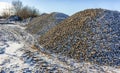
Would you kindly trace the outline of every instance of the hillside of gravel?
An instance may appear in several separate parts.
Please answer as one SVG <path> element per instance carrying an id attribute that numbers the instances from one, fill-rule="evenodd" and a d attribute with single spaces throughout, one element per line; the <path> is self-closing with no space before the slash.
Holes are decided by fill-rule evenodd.
<path id="1" fill-rule="evenodd" d="M 81 62 L 89 62 L 93 64 L 103 65 L 112 66 L 120 66 L 120 12 L 103 9 L 86 9 L 88 10 L 81 11 L 73 15 L 65 20 L 49 31 L 44 35 L 39 38 L 39 42 L 41 46 L 50 51 L 53 53 L 58 53 L 56 54 L 67 56 L 67 57 L 75 59 Z"/>

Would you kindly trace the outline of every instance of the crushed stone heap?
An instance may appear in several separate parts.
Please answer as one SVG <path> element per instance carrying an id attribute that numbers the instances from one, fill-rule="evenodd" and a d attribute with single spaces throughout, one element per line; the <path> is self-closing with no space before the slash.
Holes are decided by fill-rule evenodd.
<path id="1" fill-rule="evenodd" d="M 89 9 L 77 13 L 73 15 L 61 23 L 59 24 L 54 28 L 49 31 L 43 36 L 41 36 L 39 42 L 45 49 L 49 50 L 54 53 L 59 53 L 60 55 L 64 55 L 71 58 L 75 59 L 79 61 L 84 61 L 93 63 L 101 65 L 118 66 L 120 66 L 120 12 L 116 11 L 107 10 L 103 9 Z"/>

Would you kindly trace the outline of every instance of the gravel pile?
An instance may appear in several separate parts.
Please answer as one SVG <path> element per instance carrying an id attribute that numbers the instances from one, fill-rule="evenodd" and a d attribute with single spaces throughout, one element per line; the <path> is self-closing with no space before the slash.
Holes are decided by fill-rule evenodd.
<path id="1" fill-rule="evenodd" d="M 89 9 L 77 13 L 73 15 L 61 23 L 56 27 L 47 32 L 46 34 L 40 37 L 39 42 L 44 48 L 51 51 L 51 52 L 66 56 L 77 60 L 81 62 L 90 62 L 94 64 L 104 65 L 115 66 L 120 66 L 120 12 L 101 9 Z"/>

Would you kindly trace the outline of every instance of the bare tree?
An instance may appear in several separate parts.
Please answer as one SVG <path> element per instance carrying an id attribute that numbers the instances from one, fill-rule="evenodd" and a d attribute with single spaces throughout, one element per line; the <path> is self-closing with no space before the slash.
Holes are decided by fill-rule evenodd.
<path id="1" fill-rule="evenodd" d="M 2 14 L 2 17 L 5 18 L 9 17 L 11 15 L 9 13 L 4 11 Z"/>
<path id="2" fill-rule="evenodd" d="M 18 12 L 22 9 L 23 5 L 21 1 L 17 0 L 18 1 L 12 1 L 12 4 L 14 7 L 15 14 L 18 15 Z"/>
<path id="3" fill-rule="evenodd" d="M 18 15 L 24 19 L 27 18 L 31 17 L 35 17 L 39 15 L 39 10 L 38 10 L 35 8 L 34 7 L 32 8 L 28 6 L 24 6 L 18 13 Z"/>
<path id="4" fill-rule="evenodd" d="M 39 15 L 39 10 L 33 7 L 30 9 L 31 17 L 35 17 Z"/>
<path id="5" fill-rule="evenodd" d="M 39 15 L 39 10 L 35 9 L 37 8 L 27 6 L 23 6 L 22 2 L 18 0 L 17 1 L 13 1 L 12 4 L 14 7 L 15 15 L 17 15 L 21 17 L 22 17 L 22 19 L 28 18 L 31 17 L 35 17 Z"/>

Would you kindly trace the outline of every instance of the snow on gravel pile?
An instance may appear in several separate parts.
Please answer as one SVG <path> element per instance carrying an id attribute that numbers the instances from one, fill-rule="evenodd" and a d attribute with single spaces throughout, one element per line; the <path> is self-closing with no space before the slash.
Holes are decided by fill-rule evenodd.
<path id="1" fill-rule="evenodd" d="M 17 27 L 13 25 L 11 26 L 3 25 L 1 26 L 0 24 L 0 73 L 106 73 L 104 72 L 111 73 L 120 73 L 120 69 L 115 68 L 106 66 L 93 65 L 89 63 L 78 63 L 72 59 L 71 59 L 64 57 L 59 57 L 56 55 L 50 55 L 46 54 L 34 49 L 30 49 L 32 48 L 30 46 L 35 42 L 36 42 L 33 37 L 29 34 L 27 34 L 20 26 L 18 27 L 17 25 Z"/>

